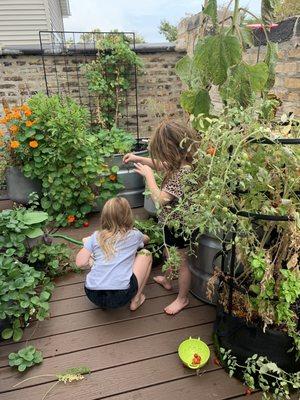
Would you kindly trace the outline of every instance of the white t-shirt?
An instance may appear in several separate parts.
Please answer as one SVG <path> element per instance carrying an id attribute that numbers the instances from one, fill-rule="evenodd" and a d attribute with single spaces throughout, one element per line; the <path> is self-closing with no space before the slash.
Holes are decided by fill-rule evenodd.
<path id="1" fill-rule="evenodd" d="M 116 242 L 115 249 L 115 254 L 107 260 L 98 243 L 98 231 L 94 232 L 84 245 L 84 248 L 93 254 L 94 262 L 90 272 L 87 275 L 85 285 L 88 289 L 95 290 L 121 290 L 128 289 L 132 273 L 132 269 L 137 250 L 144 247 L 143 235 L 138 229 L 129 230 L 124 237 Z"/>

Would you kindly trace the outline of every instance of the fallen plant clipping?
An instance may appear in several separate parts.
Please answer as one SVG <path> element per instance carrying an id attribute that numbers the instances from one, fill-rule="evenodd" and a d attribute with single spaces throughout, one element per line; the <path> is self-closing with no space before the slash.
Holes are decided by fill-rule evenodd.
<path id="1" fill-rule="evenodd" d="M 23 372 L 27 369 L 32 367 L 33 366 L 42 362 L 43 360 L 42 352 L 37 350 L 34 346 L 30 345 L 21 349 L 16 353 L 14 352 L 9 354 L 8 358 L 9 360 L 9 365 L 12 367 L 17 367 L 17 368 L 19 372 Z"/>
<path id="2" fill-rule="evenodd" d="M 55 386 L 61 382 L 65 384 L 83 380 L 84 379 L 84 375 L 91 373 L 91 372 L 90 368 L 83 366 L 79 367 L 70 368 L 60 373 L 56 374 L 46 374 L 34 376 L 26 379 L 13 386 L 14 388 L 21 385 L 26 382 L 30 380 L 35 379 L 46 377 L 52 377 L 56 380 L 52 386 L 48 389 L 44 395 L 41 400 L 44 400 L 49 393 L 53 390 Z M 33 346 L 28 346 L 31 347 Z"/>

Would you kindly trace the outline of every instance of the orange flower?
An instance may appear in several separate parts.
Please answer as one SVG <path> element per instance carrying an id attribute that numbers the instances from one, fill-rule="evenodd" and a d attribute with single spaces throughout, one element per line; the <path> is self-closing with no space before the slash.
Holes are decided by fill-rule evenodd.
<path id="1" fill-rule="evenodd" d="M 37 148 L 39 144 L 38 143 L 36 140 L 33 140 L 29 142 L 29 146 L 32 148 Z"/>
<path id="2" fill-rule="evenodd" d="M 207 149 L 206 153 L 212 156 L 215 156 L 216 152 L 216 148 L 212 147 L 211 147 Z"/>
<path id="3" fill-rule="evenodd" d="M 28 120 L 27 122 L 26 120 L 26 127 L 32 127 L 30 126 L 34 125 L 35 121 Z"/>
<path id="4" fill-rule="evenodd" d="M 10 142 L 10 147 L 13 149 L 15 149 L 19 147 L 20 145 L 19 141 L 15 140 Z"/>
<path id="5" fill-rule="evenodd" d="M 4 131 L 2 130 L 0 130 L 0 137 L 4 136 Z"/>
<path id="6" fill-rule="evenodd" d="M 19 108 L 24 112 L 26 112 L 31 111 L 30 107 L 26 104 L 24 104 Z"/>
<path id="7" fill-rule="evenodd" d="M 8 108 L 4 108 L 4 112 L 6 116 L 7 115 L 10 113 L 10 109 Z"/>
<path id="8" fill-rule="evenodd" d="M 19 127 L 16 125 L 12 125 L 9 129 L 9 131 L 13 134 L 17 133 L 19 131 Z"/>
<path id="9" fill-rule="evenodd" d="M 20 111 L 19 110 L 15 110 L 10 114 L 10 118 L 15 119 L 21 119 L 22 116 Z"/>
<path id="10" fill-rule="evenodd" d="M 4 147 L 4 142 L 2 141 L 0 141 L 0 147 Z"/>
<path id="11" fill-rule="evenodd" d="M 7 122 L 7 117 L 4 117 L 0 119 L 0 124 L 6 124 Z"/>
<path id="12" fill-rule="evenodd" d="M 68 223 L 73 223 L 75 220 L 76 219 L 74 215 L 69 215 L 67 218 Z"/>
<path id="13" fill-rule="evenodd" d="M 115 182 L 117 179 L 117 175 L 115 174 L 111 174 L 109 177 L 110 181 Z"/>
<path id="14" fill-rule="evenodd" d="M 25 116 L 26 116 L 28 117 L 32 115 L 32 111 L 30 109 L 26 109 L 28 110 L 24 111 Z"/>

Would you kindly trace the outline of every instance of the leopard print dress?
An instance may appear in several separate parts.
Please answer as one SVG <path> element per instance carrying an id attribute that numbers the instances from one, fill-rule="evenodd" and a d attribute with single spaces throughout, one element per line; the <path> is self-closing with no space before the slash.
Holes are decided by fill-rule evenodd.
<path id="1" fill-rule="evenodd" d="M 181 222 L 181 217 L 178 213 L 174 212 L 174 208 L 177 206 L 179 199 L 184 195 L 183 188 L 183 179 L 188 172 L 189 174 L 191 167 L 188 165 L 184 165 L 177 171 L 172 174 L 169 179 L 165 181 L 162 185 L 161 190 L 170 194 L 175 198 L 172 201 L 162 206 L 159 211 L 158 216 L 159 223 L 164 224 L 168 224 L 168 220 L 176 220 Z"/>

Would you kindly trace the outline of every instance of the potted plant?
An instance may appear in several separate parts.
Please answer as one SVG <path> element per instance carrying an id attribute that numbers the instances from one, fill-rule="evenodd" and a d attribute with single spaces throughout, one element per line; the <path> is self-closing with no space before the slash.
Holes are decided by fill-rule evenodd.
<path id="1" fill-rule="evenodd" d="M 142 156 L 148 155 L 147 144 L 136 140 L 131 133 L 119 128 L 113 126 L 110 130 L 104 129 L 95 132 L 96 137 L 100 142 L 101 151 L 109 168 L 106 174 L 101 176 L 103 178 L 108 177 L 110 181 L 116 182 L 116 188 L 118 191 L 118 196 L 122 196 L 126 198 L 132 207 L 141 207 L 144 203 L 144 198 L 143 194 L 145 185 L 142 177 L 134 171 L 134 167 L 132 163 L 128 164 L 123 164 L 123 156 L 127 153 L 132 152 L 137 155 Z M 100 198 L 102 202 L 113 195 L 108 191 L 105 199 L 103 195 L 103 191 L 100 191 Z"/>
<path id="2" fill-rule="evenodd" d="M 283 127 L 277 127 L 275 132 L 272 124 L 264 118 L 264 102 L 259 101 L 245 110 L 235 106 L 227 107 L 219 118 L 208 118 L 209 126 L 202 134 L 200 147 L 194 158 L 193 168 L 186 178 L 184 198 L 176 211 L 181 213 L 184 220 L 184 228 L 186 235 L 192 238 L 195 233 L 199 235 L 208 231 L 215 235 L 223 231 L 232 233 L 223 244 L 223 255 L 231 251 L 230 263 L 223 263 L 223 268 L 216 271 L 210 283 L 221 279 L 218 313 L 215 329 L 217 350 L 223 348 L 237 358 L 238 365 L 244 364 L 248 358 L 256 354 L 266 358 L 287 372 L 295 372 L 299 366 L 297 359 L 300 349 L 299 324 L 300 283 L 299 262 L 299 192 L 300 182 L 299 167 L 300 163 L 299 128 L 289 125 L 289 132 Z M 280 138 L 284 130 L 285 134 L 284 139 Z M 244 266 L 241 272 L 240 265 Z"/>
<path id="3" fill-rule="evenodd" d="M 34 140 L 30 140 L 31 134 L 35 128 L 31 109 L 26 105 L 22 105 L 21 107 L 5 108 L 5 116 L 1 119 L 0 123 L 5 126 L 7 133 L 6 135 L 1 129 L 2 140 L 1 141 L 1 158 L 10 160 L 6 164 L 6 180 L 10 199 L 15 202 L 23 204 L 28 204 L 30 193 L 35 192 L 41 194 L 41 182 L 37 179 L 31 179 L 24 176 L 23 169 L 23 162 L 16 154 L 22 152 L 27 155 L 30 150 L 35 148 L 37 142 Z M 27 142 L 24 138 L 28 138 Z"/>

